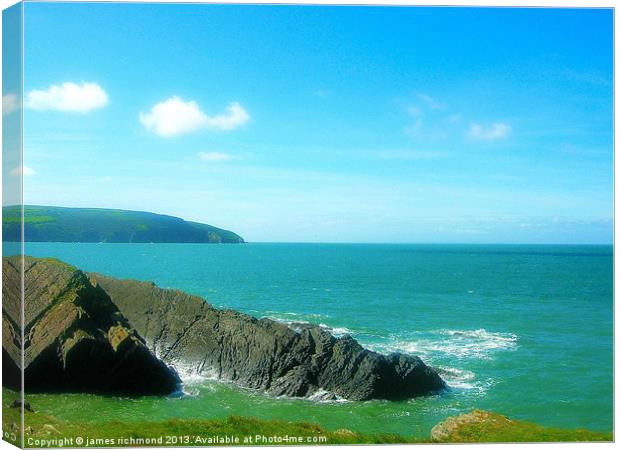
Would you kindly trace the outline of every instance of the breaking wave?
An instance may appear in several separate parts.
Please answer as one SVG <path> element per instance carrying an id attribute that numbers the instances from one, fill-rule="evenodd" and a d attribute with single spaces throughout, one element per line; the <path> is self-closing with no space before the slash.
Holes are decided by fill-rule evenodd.
<path id="1" fill-rule="evenodd" d="M 367 346 L 375 351 L 388 352 L 396 351 L 414 354 L 433 360 L 441 356 L 449 356 L 461 359 L 475 358 L 480 359 L 490 359 L 499 351 L 513 350 L 517 348 L 518 336 L 512 333 L 500 332 L 491 332 L 484 329 L 470 330 L 457 330 L 444 329 L 423 333 L 419 333 L 406 339 L 396 336 L 391 337 L 385 342 L 375 344 L 371 343 Z"/>
<path id="2" fill-rule="evenodd" d="M 476 377 L 474 373 L 470 371 L 447 367 L 434 367 L 444 380 L 451 388 L 462 389 L 472 389 L 477 387 L 475 380 Z"/>
<path id="3" fill-rule="evenodd" d="M 327 325 L 323 323 L 320 323 L 319 326 L 329 332 L 333 335 L 337 337 L 340 337 L 346 335 L 354 335 L 353 331 L 345 327 L 334 327 Z"/>
<path id="4" fill-rule="evenodd" d="M 458 368 L 436 366 L 435 368 L 440 375 L 451 389 L 459 391 L 472 391 L 477 394 L 480 395 L 484 394 L 488 388 L 495 384 L 494 380 L 490 378 L 484 379 L 478 379 L 477 375 L 472 371 L 457 369 Z"/>
<path id="5" fill-rule="evenodd" d="M 313 313 L 305 314 L 301 313 L 287 312 L 267 311 L 262 317 L 278 322 L 286 324 L 303 323 L 305 324 L 314 323 L 318 320 L 322 320 L 330 317 L 324 314 Z"/>
<path id="6" fill-rule="evenodd" d="M 336 337 L 341 337 L 345 335 L 354 335 L 355 332 L 345 327 L 331 326 L 321 322 L 317 324 L 317 321 L 321 319 L 327 319 L 330 317 L 325 314 L 319 314 L 315 313 L 309 314 L 304 314 L 288 312 L 281 313 L 279 312 L 269 311 L 263 317 L 274 321 L 288 325 L 297 330 L 296 324 L 312 324 L 317 325 L 330 333 Z"/>
<path id="7" fill-rule="evenodd" d="M 317 324 L 337 337 L 351 335 L 367 348 L 380 353 L 400 352 L 418 355 L 431 361 L 445 357 L 453 357 L 459 359 L 490 359 L 499 351 L 513 350 L 517 349 L 518 339 L 516 334 L 505 332 L 497 332 L 489 331 L 483 328 L 471 330 L 443 329 L 421 332 L 416 332 L 391 335 L 387 337 L 383 336 L 372 335 L 345 327 L 325 324 L 322 320 L 330 317 L 326 315 L 268 311 L 264 317 L 293 326 L 297 324 Z"/>

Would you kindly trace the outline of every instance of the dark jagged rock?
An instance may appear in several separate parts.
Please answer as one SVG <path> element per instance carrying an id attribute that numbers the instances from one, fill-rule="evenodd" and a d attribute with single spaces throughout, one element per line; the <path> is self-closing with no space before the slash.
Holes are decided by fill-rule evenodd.
<path id="1" fill-rule="evenodd" d="M 47 390 L 116 393 L 134 395 L 167 394 L 176 390 L 179 379 L 175 372 L 152 354 L 141 338 L 102 289 L 94 286 L 83 272 L 57 260 L 26 257 L 24 261 L 24 383 L 27 391 Z M 17 257 L 3 258 L 3 346 L 4 386 L 20 389 L 21 346 L 20 320 L 20 270 L 21 260 Z"/>
<path id="2" fill-rule="evenodd" d="M 401 354 L 382 355 L 365 349 L 349 335 L 338 339 L 318 326 L 302 325 L 295 330 L 283 324 L 267 319 L 259 319 L 231 310 L 213 308 L 204 299 L 176 290 L 162 289 L 151 283 L 132 280 L 120 280 L 97 274 L 90 274 L 91 279 L 104 289 L 119 309 L 145 339 L 150 349 L 165 362 L 174 366 L 181 373 L 211 376 L 280 396 L 323 398 L 336 395 L 351 400 L 383 399 L 398 400 L 427 394 L 444 389 L 446 385 L 434 369 L 424 364 L 420 358 Z"/>
<path id="3" fill-rule="evenodd" d="M 185 373 L 211 376 L 277 395 L 323 399 L 339 397 L 353 400 L 410 398 L 443 389 L 446 385 L 436 372 L 416 357 L 394 354 L 385 356 L 364 349 L 351 337 L 336 338 L 318 326 L 300 325 L 295 329 L 267 319 L 259 319 L 230 310 L 215 309 L 203 299 L 180 291 L 161 289 L 151 283 L 115 279 L 96 274 L 88 275 L 60 261 L 25 257 L 25 386 L 27 390 L 95 391 L 134 394 L 168 393 L 175 389 L 178 379 L 165 363 Z M 20 354 L 19 259 L 12 257 L 3 259 L 4 302 L 3 307 L 3 360 L 5 371 L 5 386 L 20 388 Z"/>

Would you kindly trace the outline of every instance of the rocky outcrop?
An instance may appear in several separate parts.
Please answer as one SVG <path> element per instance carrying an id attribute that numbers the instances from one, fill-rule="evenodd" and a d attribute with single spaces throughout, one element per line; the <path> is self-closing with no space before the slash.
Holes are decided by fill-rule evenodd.
<path id="1" fill-rule="evenodd" d="M 167 394 L 175 390 L 180 380 L 175 372 L 152 354 L 141 337 L 113 303 L 103 289 L 94 286 L 83 272 L 57 260 L 26 257 L 24 261 L 24 351 L 23 360 L 25 388 L 29 392 L 43 390 L 113 393 L 134 395 Z M 21 260 L 17 257 L 3 258 L 3 363 L 5 376 L 4 385 L 16 389 L 20 388 L 21 346 L 20 268 Z"/>
<path id="2" fill-rule="evenodd" d="M 204 299 L 176 290 L 162 289 L 151 283 L 132 280 L 120 280 L 97 274 L 90 274 L 91 279 L 108 294 L 116 306 L 145 339 L 151 351 L 168 364 L 173 365 L 181 373 L 210 376 L 250 388 L 262 390 L 277 396 L 324 398 L 340 397 L 352 400 L 383 399 L 398 400 L 427 394 L 444 389 L 446 385 L 434 369 L 424 364 L 420 358 L 400 354 L 382 355 L 365 349 L 349 335 L 338 339 L 318 326 L 300 325 L 296 329 L 268 319 L 258 319 L 235 311 L 213 308 Z"/>
<path id="3" fill-rule="evenodd" d="M 452 416 L 437 424 L 431 429 L 431 440 L 434 442 L 449 442 L 453 440 L 455 436 L 459 435 L 461 430 L 469 427 L 478 425 L 490 421 L 494 420 L 493 414 L 486 411 L 474 410 L 469 413 L 461 414 L 457 416 Z M 506 418 L 502 416 L 504 420 Z"/>
<path id="4" fill-rule="evenodd" d="M 438 443 L 481 443 L 486 442 L 490 443 L 539 442 L 585 442 L 590 441 L 607 442 L 613 440 L 613 433 L 597 432 L 584 429 L 572 429 L 553 428 L 526 421 L 514 419 L 494 412 L 479 410 L 474 410 L 470 412 L 447 418 L 433 427 L 431 431 L 431 441 Z"/>
<path id="5" fill-rule="evenodd" d="M 152 283 L 116 279 L 97 274 L 86 274 L 57 260 L 25 257 L 24 364 L 25 387 L 29 392 L 43 390 L 118 393 L 135 395 L 171 393 L 180 381 L 170 365 L 181 373 L 214 377 L 278 396 L 305 397 L 320 399 L 343 398 L 353 400 L 382 399 L 405 399 L 445 389 L 445 384 L 435 370 L 425 365 L 419 358 L 400 354 L 382 355 L 365 349 L 350 336 L 336 338 L 320 327 L 308 325 L 287 326 L 268 319 L 258 319 L 235 311 L 214 308 L 203 299 L 176 290 L 162 289 Z M 20 382 L 21 313 L 19 299 L 20 282 L 18 257 L 3 258 L 3 360 L 5 385 L 18 389 Z"/>

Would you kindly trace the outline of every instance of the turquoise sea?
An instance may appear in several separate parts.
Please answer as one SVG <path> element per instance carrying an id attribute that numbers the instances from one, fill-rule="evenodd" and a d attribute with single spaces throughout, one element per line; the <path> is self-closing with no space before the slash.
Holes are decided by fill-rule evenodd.
<path id="1" fill-rule="evenodd" d="M 381 352 L 399 351 L 415 354 L 441 370 L 452 389 L 441 395 L 401 402 L 338 402 L 326 403 L 276 398 L 210 380 L 186 380 L 184 397 L 128 399 L 83 395 L 35 395 L 39 408 L 60 418 L 99 421 L 106 418 L 139 421 L 178 417 L 207 418 L 237 415 L 317 422 L 328 429 L 347 428 L 364 432 L 389 432 L 427 437 L 431 427 L 443 418 L 477 407 L 550 426 L 611 431 L 613 416 L 613 250 L 611 246 L 449 245 L 259 244 L 231 245 L 173 244 L 96 244 L 26 243 L 27 255 L 56 257 L 84 269 L 118 277 L 155 281 L 160 287 L 177 288 L 204 297 L 215 306 L 232 308 L 257 316 L 288 322 L 309 322 L 322 325 L 336 334 L 350 333 L 366 347 Z"/>

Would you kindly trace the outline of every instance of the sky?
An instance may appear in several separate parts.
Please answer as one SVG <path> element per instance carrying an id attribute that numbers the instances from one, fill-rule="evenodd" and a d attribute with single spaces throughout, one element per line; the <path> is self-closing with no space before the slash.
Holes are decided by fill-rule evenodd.
<path id="1" fill-rule="evenodd" d="M 173 215 L 233 230 L 252 242 L 611 243 L 613 228 L 613 113 L 612 10 L 558 9 L 98 4 L 36 3 L 24 5 L 24 202 L 29 204 L 130 209 Z"/>
<path id="2" fill-rule="evenodd" d="M 21 70 L 22 52 L 20 35 L 22 35 L 21 21 L 21 7 L 16 6 L 3 10 L 2 19 L 2 146 L 2 197 L 3 205 L 12 205 L 21 203 L 21 177 L 13 175 L 21 168 L 21 118 L 19 101 L 22 88 L 22 74 Z"/>

